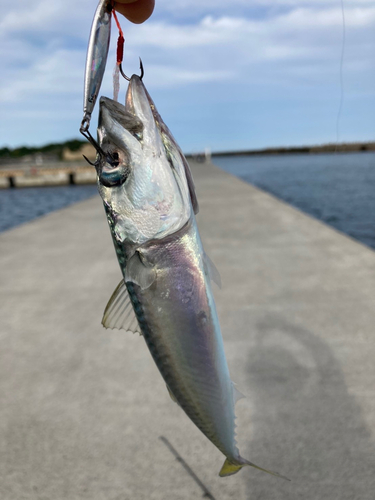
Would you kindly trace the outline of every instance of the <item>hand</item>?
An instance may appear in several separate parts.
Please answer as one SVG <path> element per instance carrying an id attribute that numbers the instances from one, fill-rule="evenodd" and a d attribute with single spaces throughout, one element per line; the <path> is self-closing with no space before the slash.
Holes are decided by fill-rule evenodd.
<path id="1" fill-rule="evenodd" d="M 116 0 L 114 6 L 115 10 L 124 15 L 127 19 L 136 24 L 142 23 L 148 19 L 151 15 L 154 9 L 155 0 Z"/>

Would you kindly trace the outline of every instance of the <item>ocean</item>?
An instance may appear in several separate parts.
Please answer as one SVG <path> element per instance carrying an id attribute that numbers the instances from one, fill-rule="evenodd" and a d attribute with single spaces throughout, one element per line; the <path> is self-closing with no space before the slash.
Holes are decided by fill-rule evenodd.
<path id="1" fill-rule="evenodd" d="M 0 232 L 30 221 L 48 213 L 65 207 L 93 196 L 98 193 L 96 185 L 68 185 L 66 186 L 40 187 L 5 189 L 0 190 Z"/>
<path id="2" fill-rule="evenodd" d="M 212 161 L 222 169 L 246 181 L 288 203 L 372 248 L 375 249 L 375 153 L 369 152 L 361 153 L 313 154 L 234 156 L 213 156 Z"/>

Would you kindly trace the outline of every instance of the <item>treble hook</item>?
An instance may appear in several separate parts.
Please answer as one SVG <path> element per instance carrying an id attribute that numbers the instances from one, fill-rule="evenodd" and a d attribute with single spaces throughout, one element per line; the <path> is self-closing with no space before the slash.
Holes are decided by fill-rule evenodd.
<path id="1" fill-rule="evenodd" d="M 122 61 L 119 65 L 119 69 L 122 76 L 128 81 L 130 81 L 130 78 L 123 72 L 122 65 Z M 144 74 L 144 69 L 143 64 L 141 58 L 139 58 L 140 62 L 140 67 L 141 73 L 139 77 L 142 81 Z"/>
<path id="2" fill-rule="evenodd" d="M 81 129 L 80 131 L 83 136 L 90 142 L 100 156 L 105 157 L 106 155 L 105 153 L 91 134 L 87 128 L 87 130 Z"/>
<path id="3" fill-rule="evenodd" d="M 82 134 L 93 146 L 101 158 L 105 158 L 107 162 L 108 163 L 113 167 L 117 167 L 119 163 L 120 162 L 109 153 L 105 153 L 94 138 L 93 137 L 89 131 L 90 130 L 80 130 Z M 96 162 L 94 163 L 91 162 L 83 155 L 86 160 L 93 166 L 97 166 Z"/>
<path id="4" fill-rule="evenodd" d="M 90 165 L 91 165 L 95 167 L 96 167 L 96 163 L 91 162 L 84 154 L 83 157 Z"/>

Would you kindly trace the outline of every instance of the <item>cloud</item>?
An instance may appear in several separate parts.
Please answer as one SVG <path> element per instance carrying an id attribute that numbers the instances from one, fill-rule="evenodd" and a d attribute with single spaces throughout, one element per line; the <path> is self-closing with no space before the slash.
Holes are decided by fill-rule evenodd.
<path id="1" fill-rule="evenodd" d="M 342 42 L 342 12 L 338 0 L 253 0 L 235 0 L 228 2 L 185 0 L 174 2 L 159 0 L 154 17 L 145 24 L 138 26 L 122 21 L 126 38 L 124 67 L 129 71 L 138 67 L 138 55 L 142 56 L 145 65 L 147 86 L 164 98 L 163 89 L 169 91 L 169 99 L 176 99 L 188 90 L 194 93 L 194 100 L 207 100 L 205 84 L 213 86 L 230 85 L 231 92 L 224 99 L 246 99 L 249 92 L 258 91 L 263 100 L 263 89 L 282 98 L 280 88 L 292 93 L 318 85 L 326 94 L 338 89 L 338 72 Z M 37 128 L 39 119 L 52 121 L 51 130 L 59 131 L 59 117 L 63 117 L 60 135 L 64 137 L 75 134 L 77 117 L 81 112 L 83 77 L 87 42 L 94 9 L 91 0 L 74 1 L 26 0 L 13 0 L 0 20 L 0 56 L 3 64 L 0 79 L 0 101 L 4 109 L 3 121 L 12 116 L 9 123 L 15 124 L 15 116 L 22 116 L 29 121 L 33 117 Z M 375 0 L 345 0 L 346 42 L 344 73 L 347 94 L 373 96 Z M 108 69 L 102 88 L 103 93 L 111 95 L 111 77 L 117 33 L 113 30 Z M 4 143 L 22 142 L 22 138 L 17 139 L 17 124 L 5 128 L 1 136 Z M 69 116 L 71 133 L 67 133 Z"/>
<path id="2" fill-rule="evenodd" d="M 36 0 L 33 3 L 28 0 L 13 0 L 8 6 L 7 10 L 3 14 L 0 20 L 0 29 L 1 37 L 7 37 L 11 35 L 26 36 L 31 35 L 40 37 L 46 34 L 57 36 L 62 35 L 65 37 L 70 35 L 74 32 L 75 36 L 85 36 L 79 28 L 90 26 L 94 11 L 91 0 L 83 0 L 76 2 L 69 0 L 64 1 Z"/>
<path id="3" fill-rule="evenodd" d="M 276 14 L 299 8 L 323 9 L 330 8 L 341 8 L 340 0 L 237 0 L 232 0 L 228 2 L 213 0 L 182 0 L 175 2 L 168 0 L 158 0 L 156 3 L 155 13 L 156 17 L 163 17 L 168 16 L 182 22 L 189 20 L 196 20 L 207 15 L 251 17 L 272 16 Z M 345 10 L 355 7 L 362 8 L 374 4 L 373 0 L 344 0 L 344 6 Z"/>
<path id="4" fill-rule="evenodd" d="M 342 42 L 342 14 L 339 8 L 322 9 L 300 8 L 269 18 L 255 19 L 207 16 L 194 26 L 182 26 L 172 25 L 165 22 L 156 22 L 142 26 L 138 29 L 132 28 L 129 35 L 133 45 L 139 47 L 141 52 L 150 53 L 150 57 L 158 57 L 156 52 L 169 53 L 165 59 L 170 61 L 178 68 L 178 59 L 191 69 L 194 67 L 199 70 L 204 66 L 212 71 L 224 68 L 228 71 L 222 73 L 222 78 L 227 79 L 229 74 L 235 79 L 241 76 L 242 81 L 252 82 L 254 75 L 250 70 L 252 65 L 261 65 L 267 74 L 266 66 L 272 64 L 282 64 L 285 72 L 293 66 L 295 70 L 300 63 L 305 67 L 312 62 L 312 69 L 318 71 L 328 64 L 338 66 Z M 351 64 L 358 65 L 360 60 L 363 67 L 373 68 L 373 58 L 371 54 L 374 48 L 374 41 L 372 35 L 375 25 L 375 5 L 362 8 L 348 8 L 346 28 L 348 41 L 346 64 L 348 69 Z M 181 83 L 183 79 L 178 77 L 169 79 L 170 85 Z M 244 73 L 244 68 L 250 69 Z"/>
<path id="5" fill-rule="evenodd" d="M 140 46 L 144 45 L 174 50 L 185 47 L 216 45 L 240 41 L 247 46 L 250 37 L 262 37 L 276 43 L 281 37 L 289 36 L 291 38 L 304 33 L 308 30 L 313 32 L 316 39 L 320 38 L 321 33 L 328 29 L 337 28 L 342 29 L 342 14 L 340 8 L 324 9 L 298 8 L 284 14 L 256 20 L 232 17 L 219 17 L 207 16 L 194 26 L 171 25 L 165 22 L 153 23 L 141 26 L 138 30 L 131 28 L 131 34 L 134 42 Z M 364 9 L 355 8 L 347 9 L 347 18 L 346 25 L 347 29 L 373 27 L 375 19 L 375 5 Z"/>
<path id="6" fill-rule="evenodd" d="M 222 1 L 212 0 L 205 0 L 205 2 L 201 2 L 200 0 L 180 0 L 177 2 L 171 2 L 168 0 L 158 0 L 156 3 L 156 9 L 160 9 L 162 11 L 179 11 L 188 10 L 193 11 L 198 9 L 218 10 L 230 12 L 233 8 L 240 7 L 247 11 L 259 7 L 272 7 L 273 10 L 276 7 L 310 7 L 321 6 L 325 7 L 332 6 L 337 6 L 341 3 L 337 0 L 252 0 L 250 3 L 249 0 L 231 0 L 230 3 Z M 344 8 L 356 6 L 360 7 L 373 4 L 373 0 L 344 0 Z"/>
<path id="7" fill-rule="evenodd" d="M 82 62 L 82 53 L 78 52 L 58 49 L 50 55 L 46 55 L 34 62 L 32 66 L 25 69 L 20 69 L 14 77 L 12 84 L 4 83 L 0 86 L 0 102 L 12 102 L 16 103 L 22 100 L 35 96 L 46 97 L 46 94 L 65 96 L 69 94 L 76 94 L 78 88 L 82 86 L 83 71 L 80 65 Z M 70 71 L 66 70 L 70 67 Z"/>

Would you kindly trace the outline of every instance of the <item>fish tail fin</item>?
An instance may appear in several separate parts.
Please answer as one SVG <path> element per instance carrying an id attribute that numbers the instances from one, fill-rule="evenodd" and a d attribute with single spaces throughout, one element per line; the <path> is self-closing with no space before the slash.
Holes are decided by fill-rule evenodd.
<path id="1" fill-rule="evenodd" d="M 246 460 L 241 457 L 240 460 L 242 461 L 235 463 L 231 462 L 227 457 L 219 473 L 219 477 L 224 477 L 232 475 L 236 473 L 240 470 L 245 466 L 251 466 L 257 469 L 280 478 L 290 481 L 290 479 L 282 475 L 277 472 L 271 471 L 261 467 L 251 462 Z"/>
<path id="2" fill-rule="evenodd" d="M 224 477 L 232 475 L 238 472 L 245 464 L 234 464 L 230 462 L 227 457 L 219 473 L 219 477 Z"/>

